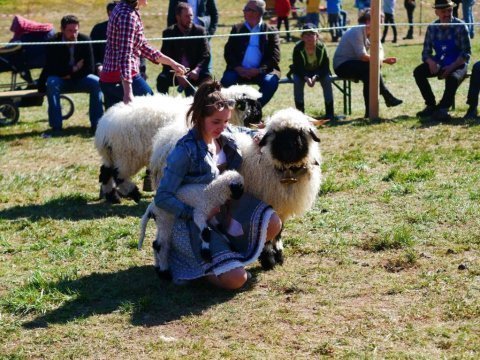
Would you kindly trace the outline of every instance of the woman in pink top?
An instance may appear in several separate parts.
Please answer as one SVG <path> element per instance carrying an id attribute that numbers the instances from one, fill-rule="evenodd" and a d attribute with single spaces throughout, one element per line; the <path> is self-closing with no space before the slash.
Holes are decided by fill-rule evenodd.
<path id="1" fill-rule="evenodd" d="M 185 67 L 170 58 L 148 44 L 144 35 L 143 25 L 138 8 L 147 5 L 148 0 L 122 0 L 114 9 L 109 19 L 107 31 L 107 40 L 103 68 L 100 74 L 100 85 L 104 95 L 105 105 L 107 109 L 114 104 L 122 101 L 127 104 L 132 101 L 134 96 L 153 94 L 152 90 L 146 82 L 140 75 L 139 66 L 141 56 L 157 64 L 167 64 L 176 72 L 177 76 L 183 76 L 186 71 Z"/>

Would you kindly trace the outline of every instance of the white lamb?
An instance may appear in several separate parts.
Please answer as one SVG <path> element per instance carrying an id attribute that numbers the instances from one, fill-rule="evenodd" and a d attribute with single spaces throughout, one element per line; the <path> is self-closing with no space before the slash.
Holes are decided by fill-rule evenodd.
<path id="1" fill-rule="evenodd" d="M 176 194 L 177 198 L 194 208 L 193 216 L 193 220 L 200 230 L 202 242 L 201 256 L 206 262 L 211 262 L 211 254 L 209 250 L 210 232 L 211 230 L 207 222 L 208 216 L 213 209 L 224 204 L 230 199 L 239 199 L 243 193 L 243 177 L 236 171 L 229 170 L 222 173 L 209 184 L 188 184 L 181 186 Z M 154 218 L 157 231 L 155 240 L 153 244 L 155 263 L 155 267 L 159 275 L 163 277 L 167 277 L 169 273 L 168 258 L 168 254 L 170 247 L 172 228 L 175 220 L 174 215 L 156 206 L 152 200 L 141 220 L 140 234 L 138 248 L 141 248 L 144 241 L 147 224 L 150 218 Z"/>
<path id="2" fill-rule="evenodd" d="M 115 203 L 120 203 L 120 196 L 131 198 L 137 202 L 141 199 L 140 191 L 131 179 L 139 170 L 148 165 L 152 150 L 153 138 L 158 129 L 172 123 L 185 124 L 185 117 L 193 98 L 173 97 L 161 94 L 151 96 L 135 97 L 131 104 L 126 105 L 122 103 L 117 104 L 110 108 L 99 121 L 95 137 L 95 146 L 102 159 L 99 178 L 101 185 L 101 198 L 103 194 L 108 202 Z M 231 123 L 242 126 L 260 122 L 262 116 L 260 104 L 257 100 L 261 97 L 261 93 L 248 85 L 236 85 L 222 90 L 226 97 L 236 99 L 236 105 L 232 114 Z"/>
<path id="3" fill-rule="evenodd" d="M 273 207 L 283 222 L 294 216 L 301 216 L 313 206 L 321 184 L 321 156 L 316 128 L 312 125 L 309 117 L 297 110 L 290 108 L 276 111 L 271 117 L 267 119 L 262 139 L 257 145 L 249 135 L 241 133 L 235 134 L 243 159 L 240 171 L 244 178 L 246 192 L 249 192 Z M 186 130 L 178 127 L 171 126 L 161 129 L 155 137 L 153 154 L 150 163 L 150 168 L 152 172 L 152 181 L 157 185 L 163 173 L 167 156 L 179 138 L 185 134 Z M 282 242 L 280 237 L 272 242 L 268 242 L 260 258 L 263 267 L 268 269 L 283 261 Z"/>

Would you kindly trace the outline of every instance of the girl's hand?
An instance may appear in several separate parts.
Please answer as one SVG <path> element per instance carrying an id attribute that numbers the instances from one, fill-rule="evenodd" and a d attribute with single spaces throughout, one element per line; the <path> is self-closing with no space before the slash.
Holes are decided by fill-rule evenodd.
<path id="1" fill-rule="evenodd" d="M 213 208 L 208 215 L 208 220 L 212 218 L 217 214 L 220 213 L 220 207 L 215 207 L 217 208 Z"/>

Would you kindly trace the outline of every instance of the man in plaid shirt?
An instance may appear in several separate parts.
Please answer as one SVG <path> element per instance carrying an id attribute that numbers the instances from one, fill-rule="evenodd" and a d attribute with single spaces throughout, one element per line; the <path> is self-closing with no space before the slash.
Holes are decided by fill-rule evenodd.
<path id="1" fill-rule="evenodd" d="M 147 0 L 122 0 L 114 9 L 110 17 L 107 30 L 107 40 L 103 68 L 100 74 L 100 84 L 104 95 L 106 109 L 114 104 L 121 101 L 128 103 L 132 101 L 134 96 L 153 94 L 152 90 L 146 82 L 140 75 L 139 64 L 141 56 L 157 64 L 161 63 L 170 66 L 180 77 L 186 72 L 185 67 L 171 59 L 149 45 L 145 38 L 143 25 L 138 8 L 147 4 Z"/>
<path id="2" fill-rule="evenodd" d="M 425 38 L 422 56 L 423 63 L 414 70 L 414 74 L 415 80 L 425 101 L 426 107 L 416 115 L 420 117 L 426 117 L 430 116 L 434 121 L 445 121 L 450 119 L 448 109 L 452 106 L 457 88 L 466 76 L 468 63 L 471 53 L 470 40 L 468 31 L 466 25 L 460 20 L 452 16 L 454 4 L 451 0 L 435 0 L 434 10 L 439 19 L 428 26 Z M 435 76 L 439 79 L 445 79 L 445 89 L 441 101 L 437 104 L 428 79 Z"/>

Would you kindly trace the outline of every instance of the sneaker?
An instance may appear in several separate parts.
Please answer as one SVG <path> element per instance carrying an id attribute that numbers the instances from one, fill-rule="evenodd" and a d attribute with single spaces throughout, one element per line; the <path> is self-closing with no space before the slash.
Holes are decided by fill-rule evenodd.
<path id="1" fill-rule="evenodd" d="M 476 120 L 477 118 L 477 108 L 470 107 L 467 111 L 463 118 L 465 120 Z"/>
<path id="2" fill-rule="evenodd" d="M 428 117 L 432 115 L 435 112 L 436 108 L 435 106 L 428 105 L 422 110 L 416 113 L 417 117 Z"/>
<path id="3" fill-rule="evenodd" d="M 396 98 L 393 96 L 385 98 L 385 102 L 387 107 L 394 107 L 399 105 L 403 103 L 403 100 Z"/>
<path id="4" fill-rule="evenodd" d="M 49 130 L 41 134 L 41 137 L 45 139 L 51 138 L 54 137 L 58 137 L 62 136 L 62 131 L 60 130 Z"/>
<path id="5" fill-rule="evenodd" d="M 438 108 L 431 116 L 432 120 L 440 122 L 443 122 L 451 120 L 451 117 L 449 113 L 448 114 L 448 109 L 444 108 Z"/>

